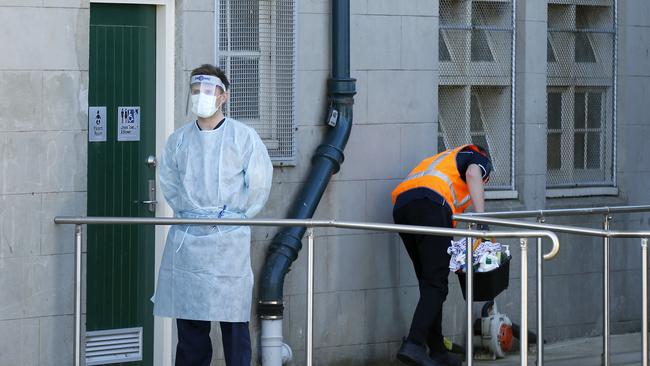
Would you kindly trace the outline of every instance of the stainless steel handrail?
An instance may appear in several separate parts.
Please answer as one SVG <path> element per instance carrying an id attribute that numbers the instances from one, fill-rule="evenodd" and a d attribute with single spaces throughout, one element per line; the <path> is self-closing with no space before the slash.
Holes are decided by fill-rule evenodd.
<path id="1" fill-rule="evenodd" d="M 603 366 L 609 366 L 610 362 L 610 315 L 610 278 L 609 273 L 610 263 L 609 259 L 610 253 L 610 237 L 603 237 L 603 297 L 602 301 L 603 305 L 603 347 L 602 358 Z M 610 228 L 611 215 L 606 213 L 604 216 L 603 229 L 608 232 Z"/>
<path id="2" fill-rule="evenodd" d="M 307 270 L 308 274 L 307 291 L 307 316 L 308 322 L 307 326 L 306 353 L 307 365 L 311 366 L 313 358 L 313 304 L 314 282 L 314 230 L 312 226 L 307 229 L 308 249 L 308 261 Z"/>
<path id="3" fill-rule="evenodd" d="M 542 254 L 543 244 L 541 238 L 538 238 L 537 243 L 537 251 L 536 255 L 537 263 L 537 330 L 537 365 L 542 366 L 544 361 L 543 348 L 543 308 L 542 304 L 543 294 L 543 258 Z M 544 224 L 545 220 L 542 216 L 537 218 L 538 223 Z"/>
<path id="4" fill-rule="evenodd" d="M 82 236 L 81 225 L 86 224 L 192 225 L 235 225 L 258 226 L 304 226 L 310 229 L 308 237 L 309 249 L 313 251 L 313 227 L 332 227 L 350 229 L 368 230 L 450 236 L 479 237 L 491 236 L 496 238 L 511 237 L 519 237 L 521 241 L 521 255 L 527 255 L 527 237 L 547 237 L 552 241 L 553 246 L 550 252 L 545 254 L 544 258 L 548 260 L 556 256 L 559 251 L 560 245 L 557 235 L 553 232 L 536 230 L 493 232 L 419 226 L 373 223 L 341 222 L 330 220 L 262 219 L 192 219 L 170 218 L 106 217 L 54 217 L 55 224 L 75 224 L 75 279 L 74 350 L 74 366 L 81 366 L 81 338 L 80 333 L 81 325 L 81 250 Z M 527 330 L 527 260 L 521 260 L 521 308 L 521 365 L 528 365 L 526 340 Z M 468 272 L 466 277 L 467 316 L 471 319 L 472 288 L 473 284 L 471 266 L 468 266 Z M 467 338 L 467 365 L 471 366 L 473 361 L 472 346 L 472 333 L 471 321 L 468 321 Z M 308 277 L 312 284 L 308 286 L 308 314 L 313 314 L 313 275 L 312 269 L 308 267 Z M 312 338 L 313 316 L 307 319 L 307 343 L 311 348 Z M 308 353 L 307 365 L 311 366 L 311 349 Z M 471 241 L 467 240 L 468 254 L 471 254 Z M 313 257 L 307 265 L 311 268 Z"/>
<path id="5" fill-rule="evenodd" d="M 587 208 L 559 209 L 533 210 L 511 211 L 488 212 L 480 213 L 464 213 L 462 216 L 499 218 L 515 218 L 538 217 L 564 216 L 585 215 L 624 213 L 633 213 L 650 211 L 650 205 L 633 205 L 631 206 L 607 206 Z"/>
<path id="6" fill-rule="evenodd" d="M 453 220 L 461 222 L 476 223 L 493 225 L 540 230 L 550 230 L 554 232 L 559 232 L 571 234 L 592 236 L 603 237 L 608 236 L 608 231 L 597 229 L 586 228 L 564 225 L 530 222 L 515 220 L 463 214 L 461 215 L 454 215 Z"/>
<path id="7" fill-rule="evenodd" d="M 453 215 L 454 220 L 474 224 L 478 223 L 512 227 L 523 229 L 550 230 L 569 234 L 602 237 L 604 242 L 603 251 L 604 255 L 603 264 L 603 352 L 602 357 L 604 366 L 610 366 L 610 309 L 609 304 L 610 296 L 609 285 L 610 281 L 609 266 L 609 259 L 610 237 L 641 238 L 642 281 L 643 285 L 642 294 L 642 352 L 643 366 L 648 366 L 648 313 L 647 309 L 648 295 L 646 287 L 648 274 L 647 261 L 647 239 L 650 235 L 650 231 L 611 231 L 609 227 L 612 213 L 626 213 L 650 211 L 650 205 L 641 205 L 639 206 L 627 206 L 556 210 L 521 211 Z M 604 214 L 603 230 L 562 225 L 547 224 L 542 221 L 548 213 L 554 216 L 571 215 Z M 541 262 L 538 261 L 538 289 L 537 293 L 538 313 L 538 365 L 543 365 L 543 332 L 542 315 L 543 311 L 542 292 L 543 280 L 541 268 Z M 538 217 L 538 223 L 491 217 L 491 215 L 502 217 Z M 541 243 L 538 248 L 541 252 Z"/>

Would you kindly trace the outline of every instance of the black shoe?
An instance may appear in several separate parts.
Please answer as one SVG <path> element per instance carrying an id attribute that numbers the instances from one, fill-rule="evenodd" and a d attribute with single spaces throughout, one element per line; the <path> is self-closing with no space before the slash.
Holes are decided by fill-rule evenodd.
<path id="1" fill-rule="evenodd" d="M 445 366 L 442 364 L 434 361 L 430 359 L 426 352 L 426 348 L 422 345 L 412 342 L 408 340 L 404 340 L 397 354 L 397 359 L 403 363 L 407 365 L 414 366 Z"/>
<path id="2" fill-rule="evenodd" d="M 439 352 L 435 352 L 431 351 L 429 355 L 431 359 L 441 365 L 448 366 L 462 366 L 462 361 L 454 356 L 450 354 L 446 351 Z"/>

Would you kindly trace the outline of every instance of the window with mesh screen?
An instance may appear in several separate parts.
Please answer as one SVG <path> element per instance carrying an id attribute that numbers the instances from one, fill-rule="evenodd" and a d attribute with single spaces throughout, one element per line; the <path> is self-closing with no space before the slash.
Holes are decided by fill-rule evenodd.
<path id="1" fill-rule="evenodd" d="M 598 91 L 591 91 L 589 92 L 582 91 L 574 93 L 574 169 L 599 169 L 601 165 L 601 156 L 600 152 L 601 148 L 602 126 L 602 105 L 603 93 Z"/>
<path id="2" fill-rule="evenodd" d="M 555 52 L 551 45 L 550 40 L 547 39 L 547 62 L 557 62 L 557 59 L 555 55 Z"/>
<path id="3" fill-rule="evenodd" d="M 295 143 L 296 23 L 296 9 L 295 0 L 217 0 L 216 30 L 218 34 L 217 38 L 217 64 L 226 71 L 231 83 L 231 98 L 225 109 L 226 114 L 252 127 L 256 130 L 266 145 L 272 160 L 279 164 L 291 164 L 295 162 L 296 148 Z"/>
<path id="4" fill-rule="evenodd" d="M 440 74 L 438 90 L 438 110 L 439 114 L 438 145 L 439 150 L 469 143 L 474 143 L 482 146 L 490 152 L 494 168 L 487 189 L 514 189 L 513 172 L 513 128 L 512 63 L 513 11 L 512 2 L 508 0 L 440 0 L 439 53 Z"/>
<path id="5" fill-rule="evenodd" d="M 470 109 L 470 130 L 471 142 L 476 145 L 478 145 L 485 149 L 489 153 L 490 149 L 487 140 L 486 135 L 486 131 L 484 127 L 484 122 L 483 109 L 481 105 L 478 97 L 476 94 L 472 94 L 471 98 Z"/>
<path id="6" fill-rule="evenodd" d="M 439 57 L 441 61 L 452 61 L 451 55 L 449 50 L 446 44 L 443 33 L 439 31 Z"/>
<path id="7" fill-rule="evenodd" d="M 610 186 L 614 183 L 613 165 L 614 145 L 613 137 L 614 130 L 614 102 L 613 98 L 614 76 L 614 49 L 615 35 L 612 0 L 548 0 L 548 41 L 547 50 L 553 54 L 547 54 L 547 167 L 548 173 L 547 186 L 552 187 Z"/>

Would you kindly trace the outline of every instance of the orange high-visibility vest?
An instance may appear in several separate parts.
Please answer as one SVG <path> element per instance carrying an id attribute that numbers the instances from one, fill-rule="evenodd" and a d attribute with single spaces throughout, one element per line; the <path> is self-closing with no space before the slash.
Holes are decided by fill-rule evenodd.
<path id="1" fill-rule="evenodd" d="M 459 152 L 467 147 L 478 152 L 478 148 L 474 145 L 468 144 L 453 149 L 447 150 L 436 155 L 425 159 L 418 164 L 409 174 L 392 192 L 392 201 L 394 205 L 398 196 L 402 193 L 409 190 L 417 188 L 427 188 L 432 190 L 439 194 L 447 203 L 451 207 L 453 214 L 463 213 L 467 207 L 471 204 L 471 198 L 469 194 L 469 188 L 466 182 L 462 180 L 457 166 L 456 159 Z"/>

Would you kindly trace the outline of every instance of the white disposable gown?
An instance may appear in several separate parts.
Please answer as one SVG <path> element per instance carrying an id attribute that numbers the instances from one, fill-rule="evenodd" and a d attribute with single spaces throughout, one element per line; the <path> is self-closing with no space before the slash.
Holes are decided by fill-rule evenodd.
<path id="1" fill-rule="evenodd" d="M 175 131 L 168 140 L 161 160 L 160 181 L 164 196 L 178 218 L 252 218 L 263 208 L 270 192 L 273 168 L 267 150 L 256 132 L 251 128 L 233 119 L 227 118 L 217 130 L 202 131 L 192 122 Z M 250 261 L 250 226 L 171 226 L 168 234 L 160 268 L 156 292 L 153 298 L 155 315 L 183 319 L 240 322 L 249 321 L 252 297 L 253 277 Z"/>

